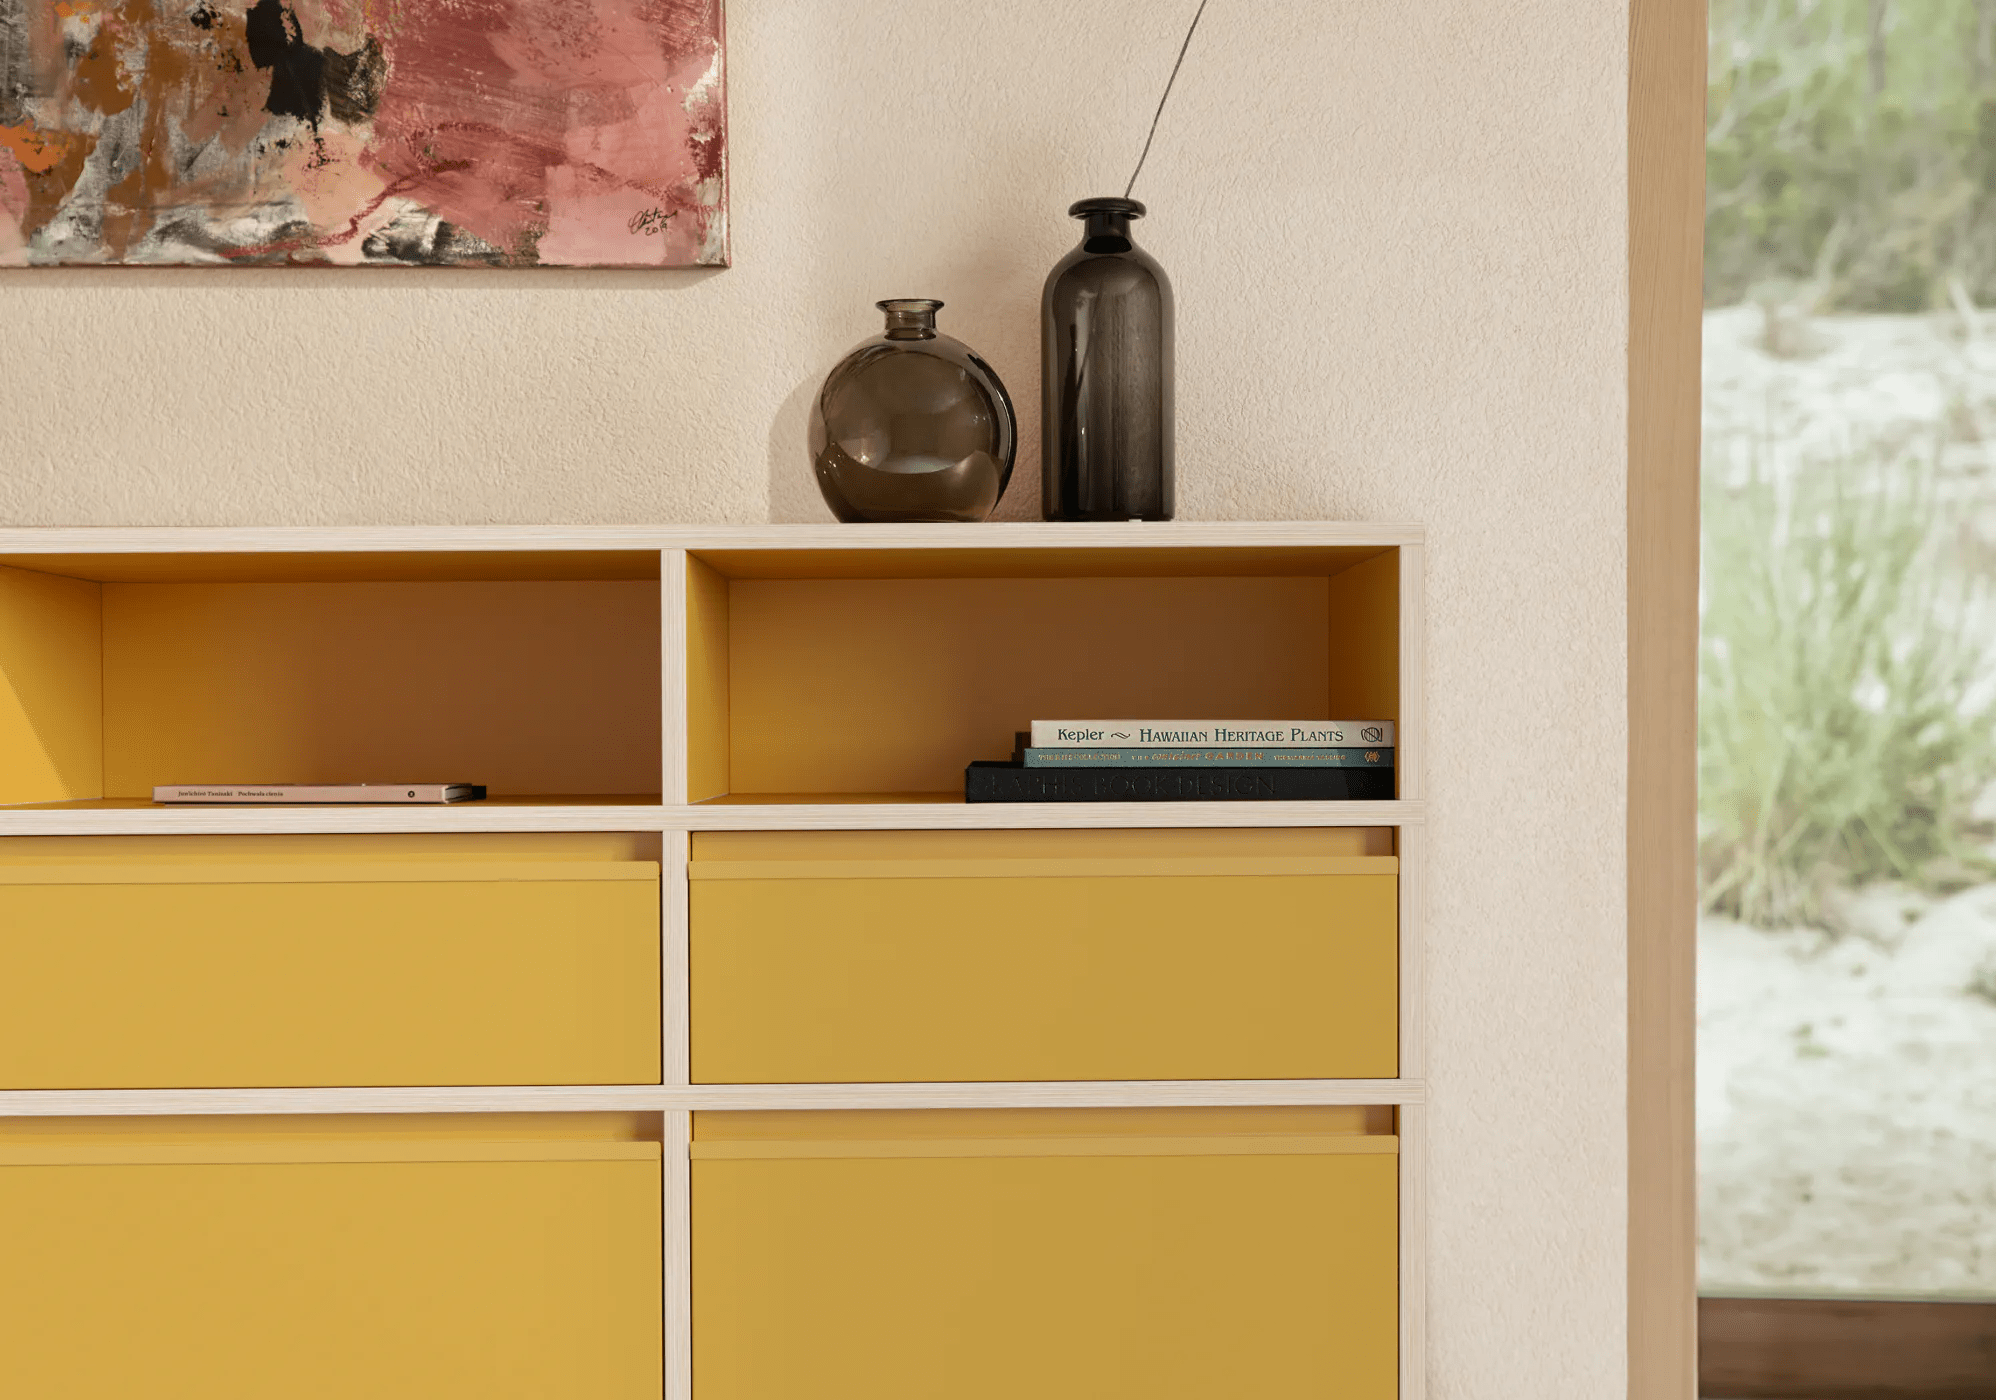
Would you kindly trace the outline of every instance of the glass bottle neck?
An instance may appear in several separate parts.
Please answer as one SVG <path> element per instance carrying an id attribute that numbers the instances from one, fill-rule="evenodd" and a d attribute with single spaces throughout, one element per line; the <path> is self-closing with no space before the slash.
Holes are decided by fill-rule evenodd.
<path id="1" fill-rule="evenodd" d="M 1134 246 L 1130 233 L 1130 217 L 1121 211 L 1092 211 L 1085 215 L 1083 249 L 1090 254 L 1116 254 L 1129 252 Z"/>
<path id="2" fill-rule="evenodd" d="M 886 314 L 885 333 L 887 339 L 898 340 L 932 339 L 937 337 L 936 314 L 941 304 L 936 302 L 891 302 L 880 304 L 880 309 Z"/>

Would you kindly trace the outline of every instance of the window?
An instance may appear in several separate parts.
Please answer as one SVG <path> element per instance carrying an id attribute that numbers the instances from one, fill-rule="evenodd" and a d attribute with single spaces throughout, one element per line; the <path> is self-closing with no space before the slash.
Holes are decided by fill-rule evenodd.
<path id="1" fill-rule="evenodd" d="M 1996 1301 L 1996 598 L 1989 583 L 1996 566 L 1996 0 L 1711 0 L 1705 270 L 1699 800 L 1699 1279 L 1706 1298 L 1817 1300 L 1843 1336 L 1885 1337 L 1893 1308 L 1851 1311 L 1851 1300 Z M 1798 1311 L 1705 1303 L 1706 1394 L 1791 1393 L 1717 1387 L 1715 1348 L 1751 1352 Z M 1918 1346 L 1878 1383 L 1913 1382 Z M 1830 1353 L 1801 1343 L 1790 1366 Z"/>

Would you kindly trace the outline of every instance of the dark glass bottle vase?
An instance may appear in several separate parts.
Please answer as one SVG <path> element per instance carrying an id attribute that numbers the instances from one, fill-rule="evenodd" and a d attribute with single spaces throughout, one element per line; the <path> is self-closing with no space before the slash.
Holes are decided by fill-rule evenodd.
<path id="1" fill-rule="evenodd" d="M 1124 198 L 1095 198 L 1074 203 L 1068 213 L 1085 221 L 1084 240 L 1051 271 L 1043 292 L 1043 515 L 1049 521 L 1170 520 L 1174 513 L 1173 299 L 1169 281 L 1157 262 L 1132 242 L 1129 222 L 1146 214 L 1143 203 Z"/>
<path id="2" fill-rule="evenodd" d="M 936 330 L 937 300 L 903 299 L 876 303 L 886 315 L 886 331 L 856 347 L 829 375 L 811 410 L 810 443 L 817 483 L 832 512 L 843 522 L 983 521 L 994 510 L 1009 481 L 1016 454 L 1016 418 L 1008 395 L 992 367 L 964 344 Z"/>

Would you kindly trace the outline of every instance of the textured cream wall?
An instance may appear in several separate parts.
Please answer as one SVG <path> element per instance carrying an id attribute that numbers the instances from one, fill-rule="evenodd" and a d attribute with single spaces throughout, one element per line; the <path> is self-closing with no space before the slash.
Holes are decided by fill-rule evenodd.
<path id="1" fill-rule="evenodd" d="M 1438 1397 L 1609 1397 L 1623 1388 L 1623 1035 L 1625 108 L 1624 0 L 1213 0 L 1138 193 L 1156 212 L 1137 231 L 1173 276 L 1179 303 L 1179 502 L 1183 518 L 1418 519 L 1430 526 L 1433 897 L 1433 1373 Z M 877 297 L 939 295 L 945 328 L 984 352 L 1015 391 L 1025 447 L 1002 515 L 1037 515 L 1037 296 L 1046 269 L 1076 238 L 1065 204 L 1122 187 L 1191 4 L 1138 0 L 732 0 L 730 19 L 735 268 L 710 274 L 45 270 L 0 275 L 0 522 L 30 524 L 755 521 L 823 519 L 802 448 L 807 396 L 846 347 L 873 332 Z"/>

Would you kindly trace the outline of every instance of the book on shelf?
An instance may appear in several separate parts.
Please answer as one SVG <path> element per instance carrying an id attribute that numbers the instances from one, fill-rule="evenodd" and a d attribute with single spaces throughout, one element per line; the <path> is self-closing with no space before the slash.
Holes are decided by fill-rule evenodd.
<path id="1" fill-rule="evenodd" d="M 1392 800 L 1395 796 L 1395 773 L 1391 767 L 1356 768 L 1334 767 L 1027 767 L 1021 762 L 972 762 L 965 771 L 966 802 L 1100 802 Z"/>
<path id="2" fill-rule="evenodd" d="M 163 804 L 384 804 L 407 805 L 442 804 L 483 800 L 487 789 L 479 784 L 203 784 L 154 786 L 153 802 Z"/>
<path id="3" fill-rule="evenodd" d="M 1365 747 L 1077 748 L 1025 748 L 1018 755 L 1026 768 L 1079 767 L 1177 767 L 1200 768 L 1251 767 L 1305 768 L 1310 767 L 1393 768 L 1395 751 L 1389 747 Z"/>
<path id="4" fill-rule="evenodd" d="M 1396 728 L 1390 720 L 1334 720 L 1322 721 L 1034 720 L 1029 745 L 1034 748 L 1117 748 L 1315 747 L 1320 748 L 1368 747 L 1393 748 Z"/>

